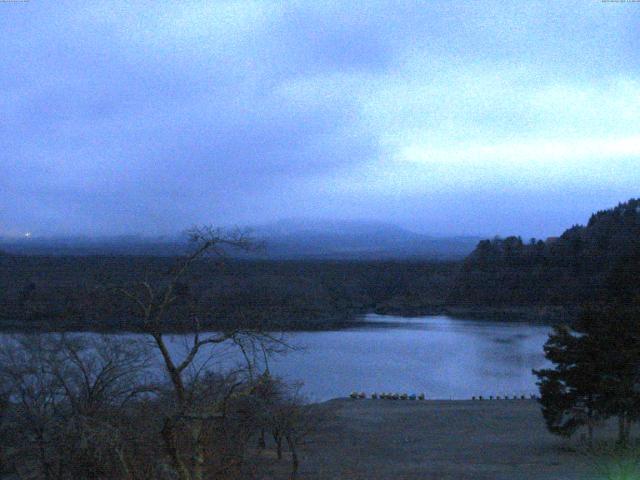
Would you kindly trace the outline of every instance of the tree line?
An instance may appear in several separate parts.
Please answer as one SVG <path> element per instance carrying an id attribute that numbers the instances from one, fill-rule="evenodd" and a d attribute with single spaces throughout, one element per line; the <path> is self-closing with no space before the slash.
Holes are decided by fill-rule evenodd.
<path id="1" fill-rule="evenodd" d="M 553 367 L 534 371 L 538 379 L 542 412 L 548 428 L 554 434 L 569 437 L 581 428 L 586 428 L 589 445 L 593 444 L 594 430 L 611 418 L 616 418 L 618 425 L 617 444 L 622 447 L 629 445 L 631 426 L 640 419 L 640 287 L 637 281 L 640 273 L 640 200 L 631 200 L 612 209 L 598 212 L 591 217 L 586 227 L 573 227 L 551 244 L 532 243 L 525 254 L 522 245 L 512 241 L 509 250 L 513 255 L 501 255 L 503 263 L 513 257 L 515 262 L 521 261 L 524 255 L 533 256 L 529 265 L 549 266 L 548 276 L 561 283 L 566 278 L 556 272 L 559 267 L 568 276 L 565 284 L 558 284 L 558 290 L 569 288 L 576 289 L 571 300 L 582 305 L 577 319 L 569 325 L 559 325 L 554 328 L 544 347 L 546 357 Z M 542 295 L 541 290 L 533 290 L 532 295 Z M 554 255 L 561 255 L 556 261 Z"/>
<path id="2" fill-rule="evenodd" d="M 316 329 L 331 328 L 349 323 L 358 315 L 369 312 L 422 314 L 442 306 L 451 287 L 459 264 L 450 262 L 378 261 L 263 261 L 208 257 L 192 265 L 179 282 L 178 288 L 203 305 L 200 320 L 202 328 L 227 328 L 241 323 L 268 326 L 274 330 Z M 142 329 L 139 316 L 131 314 L 130 304 L 125 297 L 114 297 L 111 285 L 132 285 L 145 276 L 150 281 L 160 281 L 175 262 L 176 258 L 143 256 L 92 257 L 0 256 L 0 328 L 17 330 L 62 329 L 105 331 L 126 330 L 133 331 Z"/>
<path id="3" fill-rule="evenodd" d="M 527 241 L 515 236 L 481 241 L 475 250 L 464 262 L 448 301 L 454 304 L 489 305 L 559 305 L 569 307 L 578 307 L 586 303 L 618 301 L 627 301 L 640 293 L 640 287 L 635 280 L 640 274 L 640 199 L 632 199 L 611 209 L 598 212 L 592 215 L 586 226 L 574 226 L 566 230 L 560 237 L 543 240 L 533 239 Z"/>

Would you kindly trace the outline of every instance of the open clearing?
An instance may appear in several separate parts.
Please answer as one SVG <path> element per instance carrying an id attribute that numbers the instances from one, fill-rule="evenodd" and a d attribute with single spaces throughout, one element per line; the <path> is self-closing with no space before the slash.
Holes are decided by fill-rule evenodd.
<path id="1" fill-rule="evenodd" d="M 577 440 L 570 441 L 558 438 L 547 432 L 537 403 L 530 400 L 436 401 L 351 400 L 339 399 L 325 403 L 335 409 L 335 415 L 310 440 L 301 457 L 300 479 L 397 479 L 552 480 L 587 480 L 604 478 L 602 468 L 604 461 L 595 461 L 587 456 Z M 596 439 L 613 438 L 612 424 L 609 428 L 596 430 Z M 278 466 L 272 464 L 275 472 L 286 466 L 286 459 Z"/>

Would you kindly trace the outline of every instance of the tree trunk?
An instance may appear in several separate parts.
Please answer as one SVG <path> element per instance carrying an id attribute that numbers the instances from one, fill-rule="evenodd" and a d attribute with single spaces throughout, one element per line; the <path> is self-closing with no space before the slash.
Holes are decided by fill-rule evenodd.
<path id="1" fill-rule="evenodd" d="M 202 431 L 202 420 L 193 420 L 191 427 L 191 433 L 193 444 L 193 453 L 192 457 L 193 473 L 193 480 L 203 480 L 204 454 L 204 448 L 201 435 Z"/>
<path id="2" fill-rule="evenodd" d="M 632 423 L 631 416 L 628 412 L 625 416 L 625 445 L 629 445 L 630 441 L 630 432 Z"/>
<path id="3" fill-rule="evenodd" d="M 628 443 L 629 435 L 627 420 L 627 416 L 624 412 L 618 415 L 618 438 L 617 442 L 618 446 L 623 447 L 627 447 Z"/>
<path id="4" fill-rule="evenodd" d="M 291 452 L 292 458 L 292 472 L 291 470 L 290 480 L 295 480 L 297 477 L 297 475 L 299 464 L 295 443 L 289 435 L 287 435 L 286 438 L 288 446 Z"/>
<path id="5" fill-rule="evenodd" d="M 38 443 L 38 451 L 43 470 L 44 478 L 46 480 L 50 480 L 52 477 L 51 471 L 52 469 L 50 464 L 47 459 L 46 446 L 46 442 L 44 438 L 44 434 L 42 430 L 39 430 L 37 435 Z"/>
<path id="6" fill-rule="evenodd" d="M 189 471 L 180 458 L 177 448 L 177 441 L 175 432 L 173 422 L 170 418 L 166 418 L 161 433 L 165 446 L 166 452 L 170 458 L 175 469 L 179 480 L 191 480 Z"/>
<path id="7" fill-rule="evenodd" d="M 123 475 L 125 479 L 129 479 L 132 478 L 130 471 L 129 466 L 123 451 L 122 452 L 122 448 L 118 447 L 116 450 L 117 457 L 120 463 L 121 468 Z"/>
<path id="8" fill-rule="evenodd" d="M 266 448 L 265 434 L 265 430 L 263 427 L 260 431 L 260 433 L 258 441 L 258 448 L 262 450 Z"/>
<path id="9" fill-rule="evenodd" d="M 2 397 L 0 397 L 0 425 L 4 424 L 3 423 L 3 418 L 5 413 L 8 409 L 8 402 Z M 5 447 L 3 441 L 0 445 L 0 472 L 4 472 L 4 463 L 3 463 Z"/>
<path id="10" fill-rule="evenodd" d="M 623 440 L 624 436 L 624 420 L 622 415 L 618 415 L 618 434 L 617 443 L 618 445 L 622 445 Z"/>
<path id="11" fill-rule="evenodd" d="M 588 445 L 590 448 L 593 447 L 593 432 L 594 428 L 593 409 L 589 407 L 588 412 L 587 424 L 588 430 Z"/>
<path id="12" fill-rule="evenodd" d="M 278 460 L 282 460 L 282 436 L 276 431 L 273 432 L 273 437 L 276 444 L 277 456 Z"/>
<path id="13" fill-rule="evenodd" d="M 186 409 L 186 400 L 185 389 L 181 373 L 176 367 L 165 344 L 162 334 L 157 333 L 152 335 L 161 353 L 168 373 L 173 386 L 180 414 L 184 414 Z M 192 476 L 190 471 L 181 459 L 178 451 L 175 427 L 171 418 L 167 416 L 161 433 L 164 441 L 166 451 L 170 458 L 178 476 L 178 480 L 192 480 Z M 198 453 L 195 449 L 191 458 L 194 463 L 194 467 L 199 460 L 197 457 Z"/>
<path id="14" fill-rule="evenodd" d="M 184 408 L 185 400 L 185 389 L 181 374 L 176 367 L 165 344 L 164 340 L 161 334 L 154 334 L 153 337 L 162 355 L 165 365 L 166 370 L 173 385 L 177 400 L 181 408 Z"/>

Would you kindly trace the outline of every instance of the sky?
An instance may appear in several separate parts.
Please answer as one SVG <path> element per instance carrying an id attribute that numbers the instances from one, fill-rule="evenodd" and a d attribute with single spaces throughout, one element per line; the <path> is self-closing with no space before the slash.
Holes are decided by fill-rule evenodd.
<path id="1" fill-rule="evenodd" d="M 482 1 L 200 1 L 32 1 L 0 3 L 0 235 L 60 235 L 167 234 L 198 223 L 225 226 L 263 224 L 282 219 L 350 219 L 382 221 L 433 235 L 557 235 L 572 224 L 585 223 L 590 213 L 640 195 L 640 3 L 593 0 L 528 2 Z"/>

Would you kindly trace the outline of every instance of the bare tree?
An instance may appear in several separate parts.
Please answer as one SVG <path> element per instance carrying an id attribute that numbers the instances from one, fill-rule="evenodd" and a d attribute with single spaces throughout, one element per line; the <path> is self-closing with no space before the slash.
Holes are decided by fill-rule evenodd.
<path id="1" fill-rule="evenodd" d="M 0 384 L 7 386 L 7 403 L 2 424 L 9 448 L 5 458 L 18 474 L 47 479 L 94 478 L 130 478 L 125 443 L 117 427 L 117 418 L 130 402 L 149 389 L 142 380 L 147 359 L 143 350 L 131 342 L 77 335 L 48 334 L 16 336 L 4 341 L 0 350 Z"/>
<path id="2" fill-rule="evenodd" d="M 0 438 L 3 438 L 7 434 L 4 421 L 9 409 L 9 390 L 10 388 L 8 382 L 0 374 Z M 0 442 L 0 477 L 4 473 L 6 465 L 6 452 L 7 446 L 4 442 Z"/>
<path id="3" fill-rule="evenodd" d="M 291 455 L 291 478 L 296 479 L 299 466 L 299 448 L 308 438 L 327 418 L 332 413 L 329 408 L 321 406 L 309 404 L 300 393 L 302 384 L 288 384 L 281 379 L 271 375 L 267 369 L 260 376 L 255 383 L 254 394 L 257 401 L 257 408 L 261 430 L 267 430 L 271 433 L 275 445 L 277 457 L 280 461 L 283 457 L 283 443 L 285 443 Z M 265 448 L 262 441 L 258 446 Z"/>
<path id="4" fill-rule="evenodd" d="M 282 440 L 285 440 L 291 455 L 291 471 L 290 480 L 297 478 L 299 466 L 299 447 L 304 444 L 309 436 L 314 432 L 330 413 L 329 411 L 320 407 L 308 404 L 300 393 L 301 384 L 289 385 L 278 380 L 278 387 L 281 391 L 277 397 L 277 401 L 270 406 L 270 413 L 273 434 L 277 446 L 278 458 L 282 458 Z"/>
<path id="5" fill-rule="evenodd" d="M 200 315 L 202 311 L 195 299 L 188 296 L 184 281 L 193 264 L 211 255 L 219 261 L 223 261 L 227 248 L 246 251 L 256 248 L 256 244 L 245 233 L 238 231 L 228 233 L 208 227 L 192 229 L 189 233 L 193 248 L 192 252 L 183 258 L 162 278 L 152 282 L 147 279 L 130 288 L 119 288 L 118 291 L 133 303 L 137 317 L 141 320 L 143 331 L 151 337 L 161 356 L 165 370 L 170 381 L 175 409 L 165 417 L 161 433 L 166 452 L 179 479 L 184 480 L 201 480 L 204 476 L 206 435 L 210 426 L 220 420 L 228 397 L 204 404 L 195 400 L 199 392 L 197 377 L 189 374 L 198 370 L 196 358 L 209 347 L 229 342 L 238 346 L 247 361 L 251 375 L 251 358 L 247 353 L 258 351 L 266 352 L 286 348 L 286 344 L 270 334 L 241 326 L 214 333 L 202 333 L 200 325 Z M 181 358 L 171 352 L 166 340 L 166 331 L 178 327 L 192 332 L 192 340 L 185 353 Z M 232 393 L 237 396 L 240 383 L 232 385 Z M 242 390 L 243 394 L 250 394 L 252 386 L 247 386 Z M 187 455 L 183 452 L 185 444 L 189 446 Z"/>
<path id="6" fill-rule="evenodd" d="M 0 345 L 0 400 L 0 417 L 4 449 L 0 455 L 18 477 L 49 480 L 92 479 L 132 480 L 148 478 L 190 480 L 241 477 L 250 442 L 262 428 L 273 432 L 281 447 L 286 440 L 297 464 L 297 448 L 303 427 L 290 400 L 278 396 L 286 389 L 265 390 L 271 378 L 257 372 L 268 369 L 268 357 L 291 348 L 281 337 L 241 323 L 215 332 L 202 332 L 201 318 L 211 312 L 190 289 L 192 266 L 210 256 L 218 263 L 225 259 L 225 248 L 251 249 L 254 244 L 239 231 L 228 235 L 210 228 L 192 229 L 193 250 L 165 274 L 114 290 L 129 302 L 142 327 L 143 336 L 97 336 L 90 334 L 55 334 L 18 336 Z M 230 372 L 217 355 L 218 347 L 234 349 L 245 362 Z M 177 353 L 166 332 L 184 331 L 185 350 Z M 166 376 L 160 382 L 147 367 L 150 358 L 160 359 Z"/>

